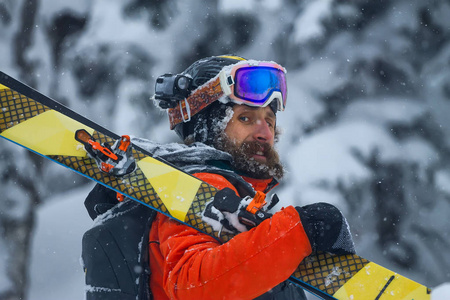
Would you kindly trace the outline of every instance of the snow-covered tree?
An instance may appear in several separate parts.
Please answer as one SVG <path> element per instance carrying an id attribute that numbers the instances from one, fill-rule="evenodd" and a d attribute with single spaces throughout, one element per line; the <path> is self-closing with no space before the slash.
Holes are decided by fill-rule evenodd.
<path id="1" fill-rule="evenodd" d="M 226 0 L 164 1 L 127 0 L 119 1 L 5 0 L 0 3 L 0 69 L 119 134 L 129 134 L 164 142 L 176 141 L 176 136 L 169 134 L 167 117 L 150 102 L 156 77 L 168 72 L 180 72 L 196 59 L 207 56 L 232 53 L 250 58 L 276 61 L 287 67 L 289 95 L 286 111 L 279 114 L 278 123 L 285 130 L 277 147 L 290 172 L 278 192 L 283 204 L 301 205 L 321 201 L 333 203 L 343 210 L 348 217 L 361 255 L 431 286 L 450 280 L 450 258 L 446 252 L 449 248 L 450 178 L 449 164 L 450 154 L 450 103 L 449 65 L 450 61 L 450 2 L 443 0 L 353 0 L 269 0 L 233 1 Z M 0 299 L 24 299 L 27 291 L 29 256 L 36 210 L 47 203 L 49 197 L 83 184 L 88 181 L 2 140 L 0 144 L 0 191 Z M 81 206 L 85 195 L 80 195 Z"/>

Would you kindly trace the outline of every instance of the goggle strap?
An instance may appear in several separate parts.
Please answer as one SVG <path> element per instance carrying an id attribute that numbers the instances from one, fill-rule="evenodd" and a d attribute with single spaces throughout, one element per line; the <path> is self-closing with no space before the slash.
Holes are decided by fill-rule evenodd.
<path id="1" fill-rule="evenodd" d="M 181 123 L 190 121 L 191 116 L 193 116 L 224 95 L 223 94 L 220 84 L 220 80 L 218 76 L 217 78 L 213 80 L 213 81 L 198 88 L 188 97 L 178 102 L 177 106 L 174 108 L 169 108 L 168 112 L 170 124 L 172 129 L 177 125 Z"/>
<path id="2" fill-rule="evenodd" d="M 181 117 L 182 115 L 183 122 L 189 122 L 191 119 L 191 112 L 189 103 L 185 97 L 184 102 L 183 100 L 179 102 L 180 111 Z M 183 111 L 185 108 L 186 112 Z"/>

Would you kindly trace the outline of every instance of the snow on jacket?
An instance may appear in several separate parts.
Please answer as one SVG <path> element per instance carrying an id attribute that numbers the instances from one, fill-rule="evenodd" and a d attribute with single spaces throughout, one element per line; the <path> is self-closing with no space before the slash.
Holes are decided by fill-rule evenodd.
<path id="1" fill-rule="evenodd" d="M 149 250 L 151 275 L 150 284 L 151 290 L 155 299 L 253 299 L 267 292 L 287 279 L 305 257 L 311 253 L 311 246 L 302 225 L 298 214 L 294 207 L 290 206 L 283 209 L 251 230 L 239 234 L 223 245 L 214 238 L 173 220 L 159 213 L 152 225 L 149 238 Z M 248 185 L 243 178 L 250 182 L 255 189 L 266 193 L 270 187 L 268 181 L 240 177 L 233 172 L 212 166 L 210 161 L 230 161 L 231 157 L 228 154 L 202 144 L 195 144 L 189 147 L 182 145 L 162 146 L 142 140 L 132 142 L 186 171 L 218 188 L 230 187 L 237 192 L 236 181 Z M 230 177 L 235 184 L 231 184 Z"/>

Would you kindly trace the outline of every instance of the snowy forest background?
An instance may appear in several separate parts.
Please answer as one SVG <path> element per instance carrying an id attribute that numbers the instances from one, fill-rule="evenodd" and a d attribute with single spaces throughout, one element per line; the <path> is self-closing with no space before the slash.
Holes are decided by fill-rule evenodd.
<path id="1" fill-rule="evenodd" d="M 119 134 L 130 134 L 163 143 L 178 141 L 176 135 L 169 131 L 167 117 L 149 101 L 153 91 L 155 78 L 165 72 L 180 72 L 196 59 L 207 56 L 232 53 L 249 58 L 278 61 L 288 69 L 288 110 L 279 114 L 278 123 L 285 130 L 277 147 L 289 172 L 277 193 L 284 204 L 304 205 L 322 200 L 337 205 L 348 217 L 359 254 L 431 287 L 450 280 L 450 58 L 450 0 L 252 0 L 246 1 L 226 0 L 156 1 L 134 0 L 0 0 L 0 70 L 26 83 Z M 91 182 L 4 140 L 0 140 L 0 299 L 83 299 L 83 272 L 79 262 L 82 235 L 92 224 L 83 207 L 83 201 L 92 186 Z"/>

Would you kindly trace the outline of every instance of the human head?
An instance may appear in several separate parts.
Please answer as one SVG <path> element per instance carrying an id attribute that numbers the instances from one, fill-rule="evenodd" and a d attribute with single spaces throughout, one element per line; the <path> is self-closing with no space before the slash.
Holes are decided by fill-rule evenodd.
<path id="1" fill-rule="evenodd" d="M 272 148 L 274 141 L 276 114 L 277 110 L 283 110 L 286 103 L 286 85 L 284 68 L 273 62 L 269 62 L 250 60 L 235 56 L 216 56 L 198 60 L 184 71 L 178 75 L 166 74 L 158 78 L 155 89 L 155 99 L 160 107 L 168 109 L 171 128 L 188 144 L 194 142 L 201 142 L 221 150 L 229 151 L 231 145 L 237 146 L 242 144 L 238 137 L 230 137 L 234 143 L 223 143 L 228 138 L 226 131 L 229 120 L 233 120 L 233 114 L 237 107 L 253 107 L 253 111 L 260 111 L 255 108 L 263 108 L 265 112 L 270 111 L 273 118 L 272 138 L 264 142 L 264 148 Z M 258 152 L 259 147 L 257 144 L 254 151 Z M 262 144 L 262 140 L 258 140 L 258 144 Z"/>
<path id="2" fill-rule="evenodd" d="M 226 110 L 237 102 L 250 105 L 265 106 L 270 105 L 274 111 L 285 109 L 286 96 L 285 69 L 273 62 L 247 60 L 241 57 L 225 55 L 205 58 L 195 62 L 184 71 L 178 75 L 166 74 L 161 76 L 157 79 L 154 97 L 160 107 L 168 110 L 171 129 L 175 131 L 185 142 L 201 142 L 213 146 L 216 134 L 225 128 L 217 128 L 217 125 L 223 125 L 222 121 L 226 116 Z"/>

